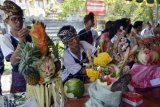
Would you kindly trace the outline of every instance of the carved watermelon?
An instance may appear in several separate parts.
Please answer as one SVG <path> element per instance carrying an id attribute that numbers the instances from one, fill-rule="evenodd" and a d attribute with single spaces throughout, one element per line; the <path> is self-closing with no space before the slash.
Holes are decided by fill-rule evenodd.
<path id="1" fill-rule="evenodd" d="M 64 86 L 64 90 L 65 94 L 68 98 L 77 98 L 81 97 L 84 93 L 85 90 L 83 82 L 81 80 L 74 78 L 72 79 L 71 79 L 65 82 Z"/>
<path id="2" fill-rule="evenodd" d="M 160 57 L 159 56 L 155 51 L 147 49 L 143 49 L 139 51 L 141 52 L 138 53 L 138 61 L 142 64 L 146 65 L 147 64 L 151 64 L 156 60 Z"/>

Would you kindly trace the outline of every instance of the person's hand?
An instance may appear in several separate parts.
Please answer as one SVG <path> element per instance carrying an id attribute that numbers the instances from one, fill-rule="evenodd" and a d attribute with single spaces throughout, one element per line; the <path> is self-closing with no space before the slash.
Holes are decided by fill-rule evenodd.
<path id="1" fill-rule="evenodd" d="M 26 36 L 29 34 L 29 29 L 27 28 L 22 28 L 22 29 L 18 31 L 18 36 L 20 40 L 21 41 L 25 41 Z"/>
<path id="2" fill-rule="evenodd" d="M 81 70 L 82 75 L 83 74 L 86 74 L 86 68 L 84 66 Z"/>

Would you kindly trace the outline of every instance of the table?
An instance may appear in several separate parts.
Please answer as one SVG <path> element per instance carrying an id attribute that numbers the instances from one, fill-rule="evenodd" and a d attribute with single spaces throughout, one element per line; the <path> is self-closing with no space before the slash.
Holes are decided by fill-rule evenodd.
<path id="1" fill-rule="evenodd" d="M 157 87 L 155 88 L 140 89 L 136 89 L 136 92 L 142 94 L 144 98 L 143 100 L 144 102 L 140 105 L 136 107 L 160 107 L 160 87 Z M 87 97 L 83 97 L 78 99 L 66 99 L 65 102 L 65 107 L 85 107 L 85 105 L 84 105 L 86 101 L 87 101 L 89 97 L 85 96 Z M 134 107 L 126 103 L 122 102 L 121 101 L 120 107 Z"/>

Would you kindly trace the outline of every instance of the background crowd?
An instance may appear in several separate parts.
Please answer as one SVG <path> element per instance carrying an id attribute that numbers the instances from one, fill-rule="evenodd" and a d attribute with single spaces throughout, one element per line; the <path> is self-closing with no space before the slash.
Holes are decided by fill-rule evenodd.
<path id="1" fill-rule="evenodd" d="M 146 22 L 140 21 L 138 20 L 132 23 L 130 18 L 126 18 L 118 19 L 114 21 L 107 21 L 105 24 L 105 28 L 99 36 L 97 32 L 94 27 L 95 23 L 95 18 L 94 13 L 90 12 L 89 14 L 85 15 L 84 20 L 84 28 L 78 32 L 76 30 L 73 25 L 67 25 L 62 27 L 59 31 L 57 35 L 64 44 L 65 45 L 64 52 L 62 56 L 62 73 L 61 77 L 64 82 L 71 78 L 78 78 L 85 82 L 87 81 L 87 77 L 85 74 L 85 68 L 87 67 L 86 63 L 88 63 L 88 55 L 94 56 L 99 52 L 107 52 L 118 61 L 121 58 L 128 47 L 132 48 L 137 45 L 140 46 L 139 41 L 140 39 L 152 36 L 160 36 L 160 26 L 159 24 L 155 26 L 150 21 Z M 1 36 L 1 40 L 0 45 L 2 49 L 0 56 L 0 74 L 2 75 L 4 68 L 4 63 L 3 59 L 5 58 L 6 60 L 11 62 L 13 68 L 12 71 L 12 85 L 11 92 L 25 91 L 25 81 L 23 77 L 18 73 L 18 66 L 17 64 L 19 60 L 17 59 L 19 50 L 19 42 L 23 41 L 30 42 L 29 31 L 27 28 L 23 28 L 24 16 L 22 9 L 13 2 L 9 1 L 5 1 L 1 9 L 5 12 L 6 16 L 4 20 L 10 27 L 10 31 L 4 35 Z M 131 68 L 134 63 L 135 62 L 131 59 L 128 65 Z"/>
<path id="2" fill-rule="evenodd" d="M 62 29 L 58 33 L 63 32 L 63 35 L 58 35 L 67 48 L 65 48 L 64 55 L 66 52 L 66 50 L 69 50 L 71 54 L 72 58 L 70 59 L 75 59 L 78 61 L 69 60 L 68 57 L 70 55 L 62 57 L 62 65 L 63 63 L 65 67 L 64 72 L 62 70 L 62 74 L 67 75 L 72 75 L 72 78 L 75 77 L 81 73 L 85 73 L 84 70 L 86 68 L 85 64 L 88 60 L 84 62 L 82 62 L 83 60 L 82 59 L 83 53 L 88 54 L 88 49 L 90 49 L 90 55 L 93 56 L 100 52 L 108 52 L 112 57 L 112 58 L 116 60 L 118 65 L 118 63 L 124 55 L 124 54 L 129 46 L 130 50 L 136 46 L 141 47 L 141 45 L 139 41 L 144 38 L 146 38 L 154 36 L 159 36 L 160 32 L 159 28 L 159 24 L 155 26 L 150 21 L 146 22 L 140 21 L 138 20 L 134 22 L 131 22 L 130 18 L 126 18 L 118 19 L 114 21 L 107 21 L 105 24 L 105 28 L 101 33 L 99 36 L 98 34 L 94 28 L 95 22 L 94 15 L 91 11 L 89 14 L 85 16 L 83 21 L 84 21 L 85 26 L 78 34 L 75 30 L 74 28 L 74 32 L 68 29 L 65 29 L 65 34 L 62 26 Z M 133 56 L 131 57 L 130 57 L 128 62 L 127 64 L 129 69 L 131 69 L 131 68 L 135 62 L 134 56 Z M 93 46 L 94 47 L 92 47 L 85 49 L 82 47 L 87 45 L 89 44 Z M 92 49 L 96 48 L 96 50 L 93 55 L 93 53 Z M 65 65 L 64 63 L 67 63 L 71 65 L 69 66 Z M 62 75 L 62 80 L 63 79 L 64 80 L 68 77 L 66 76 L 64 79 Z M 64 43 L 63 38 L 67 38 Z M 76 48 L 75 44 L 77 44 L 78 48 Z M 69 35 L 71 34 L 75 35 L 73 36 Z M 76 53 L 73 51 L 77 50 Z M 66 58 L 68 60 L 65 62 Z"/>

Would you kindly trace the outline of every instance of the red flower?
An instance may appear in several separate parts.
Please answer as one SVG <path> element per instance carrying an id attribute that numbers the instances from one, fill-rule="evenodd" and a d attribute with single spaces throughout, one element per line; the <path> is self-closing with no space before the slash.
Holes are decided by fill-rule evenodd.
<path id="1" fill-rule="evenodd" d="M 155 41 L 160 41 L 160 36 L 155 36 L 154 39 L 155 37 Z"/>

